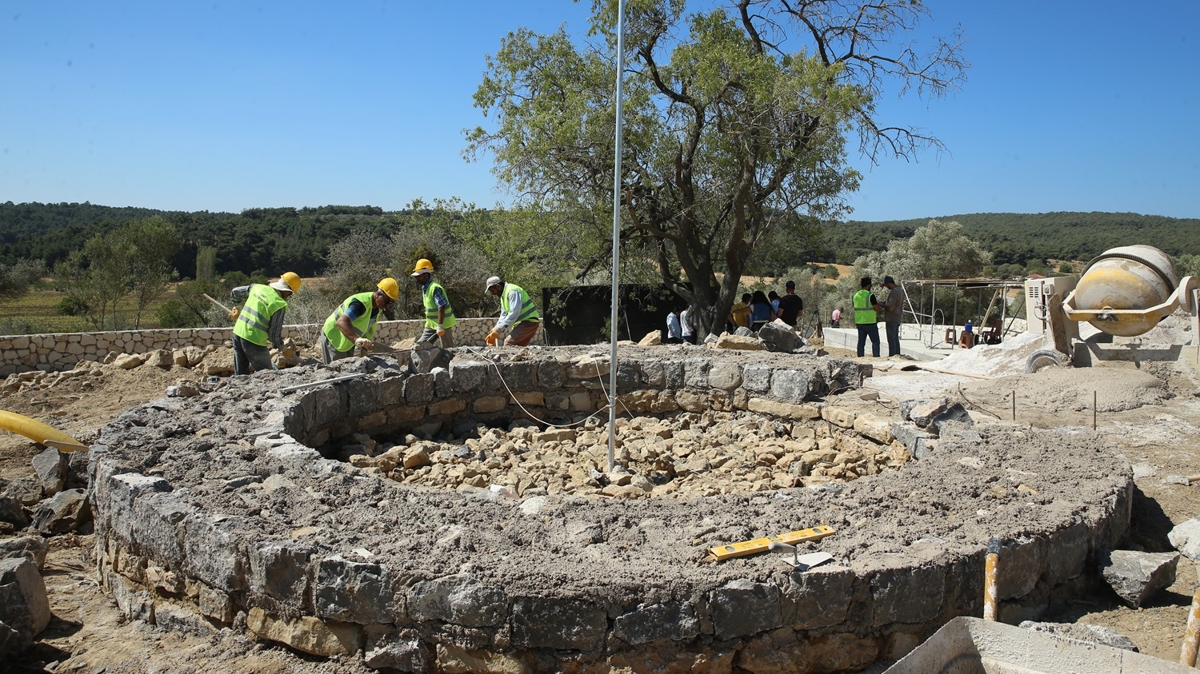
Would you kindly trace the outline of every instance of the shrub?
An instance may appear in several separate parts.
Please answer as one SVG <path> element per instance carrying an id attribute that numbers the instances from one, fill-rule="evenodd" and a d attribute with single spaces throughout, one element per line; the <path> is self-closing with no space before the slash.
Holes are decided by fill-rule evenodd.
<path id="1" fill-rule="evenodd" d="M 59 302 L 56 308 L 56 313 L 60 315 L 71 316 L 83 316 L 87 314 L 89 307 L 85 302 L 76 297 L 68 296 L 62 298 Z"/>

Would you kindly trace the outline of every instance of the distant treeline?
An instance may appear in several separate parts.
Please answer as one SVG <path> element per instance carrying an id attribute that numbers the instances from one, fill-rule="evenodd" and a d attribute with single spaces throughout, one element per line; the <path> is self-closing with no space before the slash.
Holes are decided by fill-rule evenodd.
<path id="1" fill-rule="evenodd" d="M 195 277 L 197 250 L 207 246 L 216 249 L 216 271 L 221 274 L 235 271 L 273 275 L 289 269 L 305 277 L 323 272 L 329 247 L 355 230 L 390 235 L 400 214 L 372 206 L 325 206 L 314 208 L 254 208 L 239 213 L 185 212 L 73 203 L 43 204 L 0 203 L 0 263 L 12 263 L 20 258 L 44 260 L 50 268 L 93 236 L 110 232 L 131 221 L 159 215 L 173 225 L 184 243 L 173 263 L 182 278 Z M 986 213 L 938 216 L 939 220 L 962 223 L 963 233 L 991 252 L 993 265 L 1021 264 L 1050 259 L 1087 260 L 1114 246 L 1149 243 L 1174 256 L 1200 254 L 1200 219 L 1182 219 L 1126 213 L 1086 213 L 1060 212 L 1039 214 Z M 891 240 L 907 238 L 929 218 L 880 222 L 853 221 L 824 226 L 817 236 L 792 237 L 787 235 L 775 237 L 771 243 L 786 259 L 849 264 L 862 254 L 885 250 Z"/>
<path id="2" fill-rule="evenodd" d="M 993 265 L 1016 264 L 1024 266 L 1029 262 L 1049 259 L 1070 260 L 1088 260 L 1113 247 L 1137 244 L 1153 245 L 1173 256 L 1200 254 L 1200 219 L 1183 219 L 1130 213 L 1082 212 L 1055 212 L 1036 214 L 988 213 L 938 216 L 934 218 L 876 222 L 853 221 L 834 227 L 824 227 L 819 261 L 850 264 L 860 255 L 885 249 L 891 240 L 909 238 L 917 228 L 928 223 L 929 219 L 960 222 L 964 234 L 992 253 Z"/>

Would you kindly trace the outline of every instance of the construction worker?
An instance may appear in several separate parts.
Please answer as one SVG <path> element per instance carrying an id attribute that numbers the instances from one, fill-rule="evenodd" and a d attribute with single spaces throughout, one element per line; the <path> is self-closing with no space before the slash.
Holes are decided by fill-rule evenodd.
<path id="1" fill-rule="evenodd" d="M 324 364 L 352 356 L 356 347 L 367 352 L 374 348 L 371 338 L 377 330 L 380 312 L 399 298 L 398 282 L 388 276 L 379 282 L 376 290 L 359 293 L 350 296 L 325 320 L 318 346 Z"/>
<path id="2" fill-rule="evenodd" d="M 432 279 L 433 266 L 430 260 L 422 258 L 417 261 L 411 274 L 421 285 L 422 298 L 425 315 L 425 327 L 417 342 L 432 342 L 440 337 L 442 348 L 453 348 L 453 341 L 449 330 L 456 325 L 455 316 L 443 286 Z"/>
<path id="3" fill-rule="evenodd" d="M 536 334 L 540 324 L 540 315 L 536 307 L 525 290 L 515 284 L 503 282 L 497 275 L 487 278 L 485 291 L 500 298 L 502 312 L 496 325 L 485 339 L 486 344 L 493 346 L 497 344 L 501 335 L 510 329 L 510 333 L 504 340 L 504 346 L 526 346 Z"/>
<path id="4" fill-rule="evenodd" d="M 282 330 L 287 301 L 301 286 L 301 278 L 293 272 L 285 272 L 280 278 L 268 285 L 252 284 L 235 288 L 231 291 L 230 298 L 236 302 L 244 301 L 243 308 L 232 310 L 229 315 L 235 322 L 233 330 L 234 374 L 244 375 L 261 370 L 276 369 L 270 355 L 268 342 L 278 349 L 283 349 Z"/>
<path id="5" fill-rule="evenodd" d="M 864 357 L 865 343 L 869 337 L 872 347 L 872 356 L 878 358 L 880 354 L 880 341 L 877 322 L 877 312 L 882 313 L 883 308 L 879 303 L 876 296 L 871 293 L 872 281 L 871 277 L 863 277 L 860 281 L 860 290 L 854 294 L 852 299 L 854 312 L 854 319 L 858 333 L 857 348 L 856 352 L 858 357 Z"/>

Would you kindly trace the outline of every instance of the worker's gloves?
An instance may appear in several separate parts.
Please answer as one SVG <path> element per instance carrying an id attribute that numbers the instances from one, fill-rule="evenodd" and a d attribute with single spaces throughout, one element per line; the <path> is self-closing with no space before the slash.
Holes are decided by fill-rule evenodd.
<path id="1" fill-rule="evenodd" d="M 356 347 L 365 351 L 370 351 L 373 347 L 373 342 L 365 337 L 360 337 L 355 340 L 355 345 Z"/>
<path id="2" fill-rule="evenodd" d="M 489 346 L 495 346 L 497 345 L 501 335 L 497 330 L 493 329 L 488 334 L 485 339 L 485 343 Z"/>
<path id="3" fill-rule="evenodd" d="M 228 312 L 228 317 L 232 320 L 236 321 L 240 314 L 240 310 L 236 308 Z"/>
<path id="4" fill-rule="evenodd" d="M 437 333 L 438 337 L 440 337 L 444 336 L 446 330 L 444 326 L 445 325 L 439 324 L 437 326 Z"/>

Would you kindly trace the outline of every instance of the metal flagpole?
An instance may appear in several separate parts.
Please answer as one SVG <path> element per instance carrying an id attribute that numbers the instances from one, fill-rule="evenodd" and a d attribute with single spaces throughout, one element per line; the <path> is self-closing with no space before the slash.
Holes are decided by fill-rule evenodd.
<path id="1" fill-rule="evenodd" d="M 623 55 L 624 43 L 623 37 L 625 0 L 619 0 L 618 6 L 615 139 L 615 163 L 613 193 L 612 268 L 611 293 L 609 406 L 609 430 L 607 460 L 607 471 L 612 473 L 615 467 L 615 430 L 617 395 L 617 352 L 618 330 L 619 231 L 622 172 L 623 73 L 624 63 Z"/>

